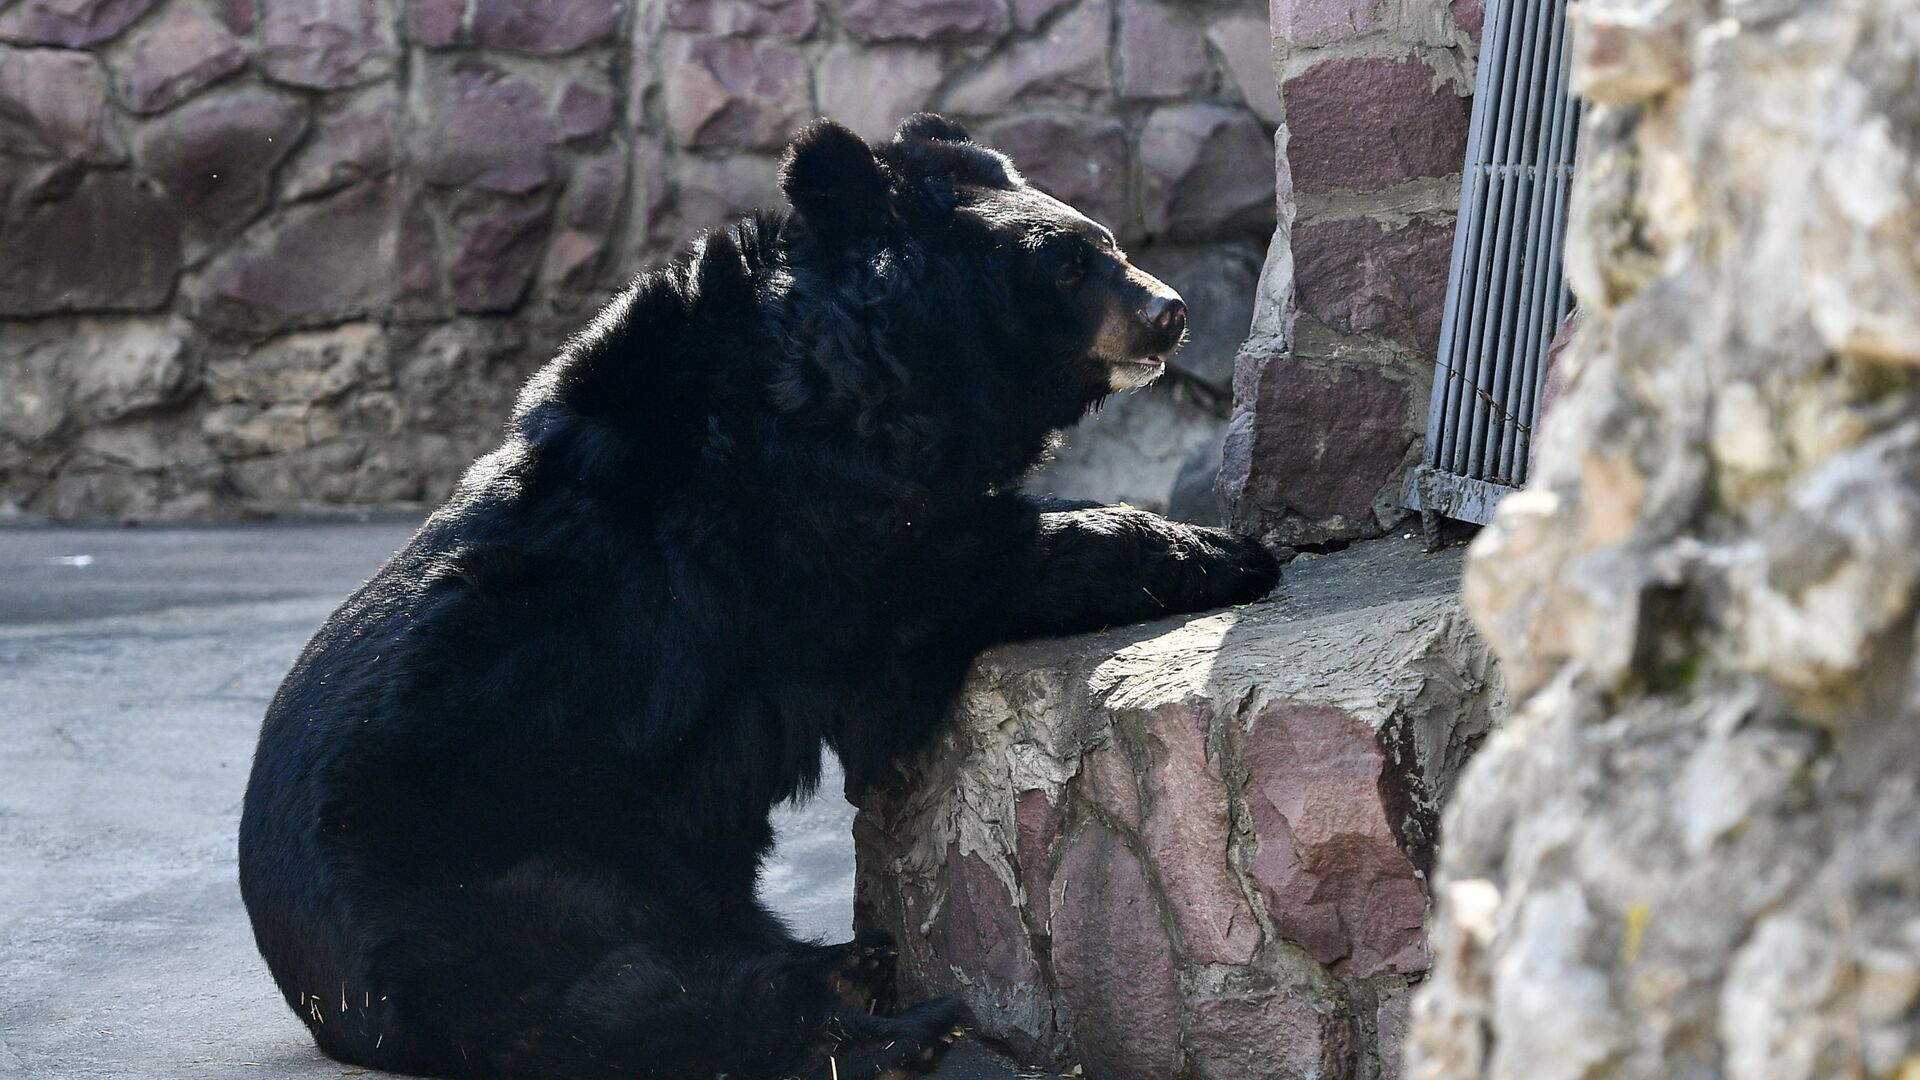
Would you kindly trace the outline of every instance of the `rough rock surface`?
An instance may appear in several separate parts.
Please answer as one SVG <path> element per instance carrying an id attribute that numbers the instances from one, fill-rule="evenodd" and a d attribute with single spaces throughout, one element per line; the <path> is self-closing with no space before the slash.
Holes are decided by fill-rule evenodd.
<path id="1" fill-rule="evenodd" d="M 0 45 L 0 151 L 26 158 L 53 158 L 90 164 L 115 164 L 125 159 L 125 149 L 118 122 L 108 108 L 107 80 L 97 60 L 89 55 Z"/>
<path id="2" fill-rule="evenodd" d="M 0 38 L 29 44 L 80 47 L 94 45 L 113 38 L 153 6 L 155 0 L 20 0 L 0 16 Z"/>
<path id="3" fill-rule="evenodd" d="M 1288 544 L 1368 536 L 1378 531 L 1380 518 L 1392 516 L 1391 504 L 1382 505 L 1382 493 L 1394 494 L 1388 480 L 1400 469 L 1413 443 L 1416 391 L 1387 368 L 1355 364 L 1311 367 L 1293 357 L 1261 365 L 1258 378 L 1241 403 L 1258 410 L 1249 438 L 1228 437 L 1224 475 L 1241 482 L 1241 496 L 1269 508 L 1284 508 L 1294 516 L 1268 528 L 1268 534 Z"/>
<path id="4" fill-rule="evenodd" d="M 0 265 L 0 316 L 70 311 L 146 310 L 163 306 L 171 293 L 183 259 L 180 222 L 170 206 L 149 186 L 122 172 L 85 172 L 59 176 L 39 192 L 16 192 L 0 225 L 0 248 L 11 253 Z M 121 249 L 98 243 L 101 235 L 118 236 L 126 245 Z M 31 251 L 33 258 L 17 257 Z"/>
<path id="5" fill-rule="evenodd" d="M 1469 103 L 1450 87 L 1438 83 L 1437 73 L 1422 62 L 1332 58 L 1282 83 L 1282 98 L 1288 103 L 1289 161 L 1296 190 L 1304 195 L 1341 189 L 1377 191 L 1420 177 L 1449 175 L 1462 169 Z"/>
<path id="6" fill-rule="evenodd" d="M 271 178 L 277 165 L 297 144 L 307 124 L 306 113 L 295 97 L 252 87 L 203 96 L 143 126 L 135 140 L 135 155 L 143 170 L 153 177 L 193 224 L 207 230 L 229 231 L 246 223 L 269 204 Z"/>
<path id="7" fill-rule="evenodd" d="M 490 191 L 522 195 L 546 185 L 554 173 L 549 144 L 557 141 L 554 118 L 548 112 L 545 93 L 538 85 L 485 62 L 463 60 L 442 71 L 439 78 L 427 84 L 427 120 L 423 175 L 431 182 L 454 187 L 472 186 Z"/>
<path id="8" fill-rule="evenodd" d="M 0 430 L 0 516 L 77 518 L 225 515 L 440 496 L 463 460 L 432 461 L 433 441 L 413 438 L 431 395 L 365 373 L 366 404 L 315 420 L 304 402 L 262 403 L 243 422 L 199 384 L 205 361 L 257 352 L 285 333 L 376 322 L 404 341 L 432 332 L 487 352 L 505 321 L 527 352 L 483 376 L 509 379 L 541 361 L 617 287 L 727 216 L 777 201 L 777 149 L 798 124 L 827 113 L 878 139 L 914 110 L 940 108 L 1008 147 L 1037 183 L 1090 210 L 1194 301 L 1196 333 L 1161 394 L 1131 404 L 1144 423 L 1081 442 L 1113 460 L 1090 463 L 1084 477 L 1132 475 L 1120 488 L 1142 505 L 1166 505 L 1179 466 L 1205 467 L 1228 408 L 1224 389 L 1247 318 L 1247 250 L 1265 241 L 1274 215 L 1266 137 L 1279 116 L 1270 56 L 1247 43 L 1265 13 L 1256 0 L 1188 4 L 1130 0 L 0 0 L 0 265 L 0 329 L 43 317 L 111 332 L 114 312 L 135 329 L 153 315 L 173 318 L 189 362 L 182 392 L 129 420 L 63 415 L 54 432 Z M 80 365 L 92 346 L 76 341 L 35 356 L 53 369 Z M 492 404 L 455 425 L 497 433 L 505 411 Z M 471 397 L 491 404 L 510 399 L 509 383 Z M 465 455 L 468 438 L 440 448 Z"/>
<path id="9" fill-rule="evenodd" d="M 269 76 L 284 83 L 319 89 L 338 89 L 391 75 L 396 50 L 388 5 L 380 0 L 257 0 L 262 10 L 257 31 L 260 44 L 259 62 Z"/>
<path id="10" fill-rule="evenodd" d="M 143 113 L 160 111 L 186 98 L 204 86 L 244 66 L 245 54 L 236 41 L 213 19 L 192 7 L 171 7 L 166 14 L 138 33 L 121 71 L 122 99 L 131 110 Z"/>
<path id="11" fill-rule="evenodd" d="M 1234 611 L 996 649 L 977 662 L 948 733 L 897 783 L 868 796 L 858 820 L 857 920 L 901 940 L 903 974 L 912 993 L 958 993 L 974 1006 L 988 1035 L 1034 1063 L 1105 1078 L 1381 1078 L 1379 1018 L 1424 969 L 1425 880 L 1438 804 L 1505 702 L 1497 672 L 1453 594 L 1459 553 L 1423 554 L 1413 541 L 1385 540 L 1291 563 L 1274 599 Z"/>
<path id="12" fill-rule="evenodd" d="M 1513 719 L 1470 767 L 1445 818 L 1434 978 L 1416 1000 L 1409 1075 L 1424 1078 L 1901 1078 L 1920 1075 L 1920 747 L 1914 639 L 1920 592 L 1920 181 L 1920 114 L 1915 111 L 1920 20 L 1903 0 L 1854 0 L 1776 7 L 1679 0 L 1584 5 L 1575 28 L 1574 86 L 1589 98 L 1569 243 L 1569 270 L 1586 319 L 1560 363 L 1567 375 L 1529 489 L 1506 500 L 1472 549 L 1465 596 L 1522 697 Z"/>

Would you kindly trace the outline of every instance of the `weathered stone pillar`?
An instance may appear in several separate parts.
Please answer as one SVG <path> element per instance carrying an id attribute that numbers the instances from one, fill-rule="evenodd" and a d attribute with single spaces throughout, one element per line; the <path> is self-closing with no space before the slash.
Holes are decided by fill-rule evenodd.
<path id="1" fill-rule="evenodd" d="M 1915 633 L 1920 574 L 1920 12 L 1910 0 L 1836 0 L 1799 4 L 1666 0 L 1590 0 L 1576 9 L 1574 89 L 1590 99 L 1571 229 L 1569 270 L 1588 319 L 1566 359 L 1569 368 L 1530 490 L 1508 498 L 1471 553 L 1466 597 L 1524 703 L 1467 772 L 1443 822 L 1436 975 L 1418 998 L 1410 1075 L 1426 1078 L 1724 1077 L 1747 1080 L 1920 1076 L 1920 685 Z"/>
<path id="2" fill-rule="evenodd" d="M 1366 1080 L 1395 1075 L 1410 983 L 1425 970 L 1426 877 L 1437 807 L 1505 700 L 1484 644 L 1469 630 L 1454 594 L 1458 557 L 1422 555 L 1416 542 L 1394 540 L 1292 564 L 1280 599 L 1240 610 L 994 650 L 980 660 L 947 733 L 901 783 L 867 797 L 855 826 L 859 863 L 856 922 L 897 936 L 908 997 L 955 993 L 973 1004 L 985 1033 L 1031 1063 L 1082 1067 L 1093 1080 Z"/>
<path id="3" fill-rule="evenodd" d="M 1239 353 L 1218 492 L 1235 525 L 1288 545 L 1378 536 L 1405 513 L 1398 505 L 1406 471 L 1418 459 L 1446 288 L 1481 16 L 1476 0 L 1272 0 L 1271 35 L 1283 121 L 1276 137 L 1278 223 L 1260 282 L 1251 333 Z"/>

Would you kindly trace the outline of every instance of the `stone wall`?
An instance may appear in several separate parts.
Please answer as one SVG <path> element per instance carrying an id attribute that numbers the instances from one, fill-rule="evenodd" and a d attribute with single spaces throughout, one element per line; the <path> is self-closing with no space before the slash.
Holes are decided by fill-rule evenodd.
<path id="1" fill-rule="evenodd" d="M 1447 279 L 1481 16 L 1475 0 L 1273 0 L 1271 25 L 1284 121 L 1276 141 L 1280 215 L 1260 283 L 1254 324 L 1235 365 L 1233 413 L 1219 485 L 1236 524 L 1288 545 L 1379 535 L 1405 513 L 1398 507 L 1404 476 L 1419 456 Z"/>
<path id="2" fill-rule="evenodd" d="M 1920 1077 L 1920 444 L 1920 10 L 1908 0 L 1757 4 L 1701 0 L 1592 0 L 1575 9 L 1573 87 L 1589 99 L 1568 249 L 1571 281 L 1588 316 L 1563 363 L 1566 376 L 1529 489 L 1507 498 L 1472 550 L 1465 593 L 1523 702 L 1466 773 L 1444 818 L 1435 975 L 1419 998 L 1410 1075 L 1424 1078 L 1829 1080 Z"/>
<path id="3" fill-rule="evenodd" d="M 1102 1080 L 1376 1080 L 1395 1076 L 1411 985 L 1428 967 L 1424 925 L 1435 819 L 1461 765 L 1505 706 L 1499 675 L 1456 598 L 1458 552 L 1426 556 L 1414 540 L 1388 539 L 1291 563 L 1278 598 L 1238 610 L 996 650 L 977 663 L 946 735 L 897 783 L 866 797 L 857 820 L 857 924 L 896 935 L 907 995 L 958 994 L 976 1009 L 983 1033 L 1025 1061 Z"/>
<path id="4" fill-rule="evenodd" d="M 1154 504 L 1223 420 L 1233 345 L 1245 332 L 1257 258 L 1275 213 L 1267 136 L 1277 115 L 1260 9 L 1243 0 L 363 0 L 12 0 L 0 15 L 0 515 L 68 518 L 201 516 L 437 499 L 469 459 L 495 440 L 517 382 L 624 279 L 699 228 L 774 197 L 774 161 L 784 136 L 814 114 L 829 113 L 876 137 L 918 107 L 947 109 L 1008 150 L 1035 180 L 1114 225 L 1146 265 L 1194 296 L 1198 347 L 1182 352 L 1178 376 L 1113 408 L 1045 485 Z"/>

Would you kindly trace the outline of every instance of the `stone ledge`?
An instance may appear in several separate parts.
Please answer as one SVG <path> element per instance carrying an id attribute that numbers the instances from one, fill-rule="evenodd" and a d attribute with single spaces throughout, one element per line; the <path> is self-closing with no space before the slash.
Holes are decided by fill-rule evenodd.
<path id="1" fill-rule="evenodd" d="M 1498 671 L 1456 602 L 1459 552 L 1425 555 L 1409 540 L 1383 540 L 1291 563 L 1275 599 L 1233 611 L 1002 648 L 981 657 L 957 707 L 957 722 L 900 785 L 868 795 L 856 823 L 858 925 L 891 931 L 902 944 L 902 979 L 909 994 L 958 993 L 974 1006 L 985 1034 L 1028 1061 L 1105 1080 L 1203 1080 L 1396 1076 L 1407 984 L 1426 970 L 1426 881 L 1437 809 L 1458 770 L 1506 704 Z"/>

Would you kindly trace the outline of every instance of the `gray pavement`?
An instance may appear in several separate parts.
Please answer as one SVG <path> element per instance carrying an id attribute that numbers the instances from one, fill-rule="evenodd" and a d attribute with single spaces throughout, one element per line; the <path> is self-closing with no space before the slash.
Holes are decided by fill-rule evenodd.
<path id="1" fill-rule="evenodd" d="M 241 796 L 259 718 L 296 652 L 326 615 L 410 535 L 411 521 L 204 528 L 82 529 L 0 528 L 0 1078 L 315 1078 L 365 1074 L 320 1057 L 280 1000 L 254 949 L 237 890 L 233 854 Z M 781 813 L 779 850 L 765 878 L 765 896 L 803 933 L 841 940 L 849 934 L 852 888 L 851 810 L 839 796 L 836 775 L 811 804 Z M 939 1075 L 958 1080 L 1013 1076 L 1012 1070 L 967 1043 Z"/>

